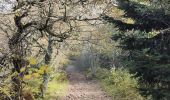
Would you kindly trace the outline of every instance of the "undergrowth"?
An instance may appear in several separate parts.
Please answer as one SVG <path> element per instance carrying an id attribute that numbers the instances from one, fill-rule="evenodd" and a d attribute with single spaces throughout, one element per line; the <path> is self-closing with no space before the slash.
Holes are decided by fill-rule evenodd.
<path id="1" fill-rule="evenodd" d="M 151 100 L 151 97 L 144 97 L 140 94 L 139 87 L 140 87 L 138 81 L 139 83 L 139 78 L 134 78 L 135 74 L 130 74 L 128 70 L 124 69 L 112 69 L 110 70 L 102 68 L 99 68 L 96 73 L 96 77 L 100 82 L 102 87 L 108 94 L 110 96 L 114 99 L 112 100 Z M 90 75 L 91 75 L 89 71 L 88 70 L 87 76 L 90 77 Z"/>

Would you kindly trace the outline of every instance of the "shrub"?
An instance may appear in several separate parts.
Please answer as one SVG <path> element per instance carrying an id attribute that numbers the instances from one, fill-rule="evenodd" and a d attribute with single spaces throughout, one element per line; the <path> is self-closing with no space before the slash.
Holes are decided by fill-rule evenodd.
<path id="1" fill-rule="evenodd" d="M 67 76 L 65 72 L 59 72 L 57 73 L 52 75 L 51 79 L 48 84 L 48 88 L 46 92 L 45 100 L 60 100 L 64 95 L 65 97 L 66 93 L 68 87 L 68 83 Z"/>
<path id="2" fill-rule="evenodd" d="M 110 96 L 115 100 L 145 100 L 145 98 L 141 96 L 139 91 L 138 89 L 139 87 L 138 82 L 138 78 L 136 78 L 135 79 L 134 74 L 130 74 L 129 71 L 128 71 L 124 69 L 115 69 L 117 70 L 113 69 L 109 70 L 105 69 L 99 69 L 97 72 L 97 76 L 101 82 L 103 87 Z"/>

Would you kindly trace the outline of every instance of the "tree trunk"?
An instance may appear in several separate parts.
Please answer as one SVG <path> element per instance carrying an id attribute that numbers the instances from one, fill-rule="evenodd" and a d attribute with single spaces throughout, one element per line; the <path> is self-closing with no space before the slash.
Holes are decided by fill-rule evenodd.
<path id="1" fill-rule="evenodd" d="M 13 98 L 15 100 L 23 100 L 21 99 L 22 95 L 22 80 L 23 76 L 20 71 L 20 70 L 23 66 L 24 62 L 22 58 L 23 58 L 21 54 L 22 53 L 17 52 L 19 51 L 22 52 L 19 48 L 18 50 L 19 46 L 20 45 L 14 45 L 16 46 L 12 45 L 14 46 L 10 46 L 10 50 L 14 52 L 11 53 L 13 54 L 12 61 L 13 66 L 12 71 L 12 76 L 13 74 L 12 78 L 12 82 L 13 86 L 12 85 L 13 89 L 12 87 L 12 92 L 16 93 L 15 94 Z"/>
<path id="2" fill-rule="evenodd" d="M 45 58 L 45 65 L 49 65 L 50 64 L 53 50 L 52 49 L 52 44 L 53 40 L 52 42 L 52 36 L 48 36 L 48 45 L 47 50 L 45 56 L 44 60 Z M 45 92 L 47 89 L 48 84 L 49 80 L 49 76 L 50 76 L 48 72 L 44 71 L 43 78 L 43 82 L 41 88 L 41 92 L 42 98 L 44 98 Z M 47 66 L 49 67 L 51 66 Z"/>

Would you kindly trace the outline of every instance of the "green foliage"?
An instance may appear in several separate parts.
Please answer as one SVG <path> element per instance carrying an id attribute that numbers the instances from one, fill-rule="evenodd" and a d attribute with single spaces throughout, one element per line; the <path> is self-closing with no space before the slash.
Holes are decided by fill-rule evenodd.
<path id="1" fill-rule="evenodd" d="M 59 82 L 67 81 L 67 74 L 63 71 L 58 73 L 57 73 L 53 75 L 52 74 L 52 79 L 55 80 L 57 80 Z"/>
<path id="2" fill-rule="evenodd" d="M 127 51 L 129 53 L 125 56 L 121 56 L 123 62 L 122 63 L 122 64 L 130 69 L 133 73 L 137 73 L 136 76 L 141 77 L 142 77 L 142 80 L 140 80 L 140 83 L 143 85 L 141 90 L 145 95 L 152 94 L 153 98 L 156 100 L 166 98 L 166 99 L 170 97 L 168 94 L 170 93 L 169 88 L 170 79 L 168 75 L 170 71 L 169 66 L 169 61 L 170 57 L 168 52 L 167 51 L 169 47 L 168 37 L 165 36 L 164 39 L 158 32 L 154 31 L 150 32 L 136 31 L 127 31 L 129 32 L 120 33 L 117 35 L 113 35 L 115 36 L 114 39 L 118 38 L 119 36 L 120 43 L 120 47 L 124 49 L 123 50 Z M 120 39 L 121 36 L 121 41 Z"/>
<path id="3" fill-rule="evenodd" d="M 132 64 L 132 62 L 134 66 L 131 69 L 132 72 L 137 72 L 137 76 L 140 76 L 144 79 L 142 80 L 141 81 L 142 85 L 147 84 L 151 84 L 149 85 L 145 85 L 142 89 L 143 92 L 147 94 L 149 93 L 153 95 L 154 99 L 154 100 L 158 100 L 164 98 L 169 98 L 169 96 L 168 94 L 170 93 L 169 89 L 168 91 L 170 79 L 168 75 L 170 68 L 169 70 L 170 65 L 167 62 L 169 58 L 169 56 L 167 55 L 163 55 L 158 53 L 156 54 L 149 53 L 148 50 L 144 49 L 142 50 L 137 50 L 130 53 L 132 53 L 131 58 L 131 60 L 129 60 L 129 64 Z"/>
<path id="4" fill-rule="evenodd" d="M 16 93 L 12 91 L 13 85 L 14 84 L 10 82 L 13 77 L 17 78 L 16 77 L 24 84 L 21 84 L 22 88 L 22 97 L 27 98 L 27 95 L 29 99 L 32 100 L 31 98 L 38 100 L 42 100 L 41 96 L 41 92 L 43 88 L 42 84 L 43 82 L 43 74 L 45 73 L 50 74 L 48 78 L 49 82 L 48 86 L 46 90 L 45 96 L 44 98 L 56 99 L 61 96 L 65 95 L 66 90 L 68 85 L 66 73 L 64 71 L 58 72 L 53 71 L 54 68 L 53 68 L 48 65 L 47 65 L 39 63 L 38 62 L 36 58 L 29 57 L 31 58 L 28 58 L 28 63 L 27 67 L 24 67 L 20 68 L 20 72 L 15 72 L 11 75 L 9 75 L 6 77 L 4 77 L 4 79 L 3 84 L 0 84 L 0 100 L 12 100 Z M 61 61 L 62 65 L 63 64 L 65 63 Z"/>
<path id="5" fill-rule="evenodd" d="M 51 74 L 51 78 L 50 76 L 48 85 L 44 98 L 45 100 L 48 99 L 57 99 L 65 95 L 67 88 L 68 85 L 67 76 L 65 72 L 56 72 L 55 74 Z M 35 78 L 34 78 L 27 80 L 27 86 L 26 84 L 23 90 L 24 91 L 28 93 L 29 92 L 30 94 L 34 94 L 33 95 L 37 100 L 41 100 L 40 93 L 41 88 L 40 90 L 40 88 L 42 84 L 42 78 L 39 77 Z"/>
<path id="6" fill-rule="evenodd" d="M 57 100 L 66 95 L 66 92 L 68 87 L 68 83 L 67 76 L 65 72 L 58 72 L 60 73 L 53 74 L 50 81 L 49 80 L 48 86 L 48 90 L 46 91 L 45 100 L 49 99 L 51 100 L 55 99 L 54 100 L 58 99 Z"/>
<path id="7" fill-rule="evenodd" d="M 97 78 L 101 81 L 102 85 L 108 93 L 112 96 L 114 100 L 143 100 L 147 98 L 142 97 L 141 94 L 148 95 L 152 94 L 154 100 L 168 100 L 170 97 L 170 75 L 170 54 L 169 52 L 170 48 L 169 32 L 165 35 L 165 30 L 160 32 L 157 31 L 164 29 L 167 29 L 169 26 L 170 5 L 169 4 L 170 0 L 116 0 L 121 3 L 120 6 L 122 7 L 111 7 L 112 13 L 105 13 L 109 15 L 106 20 L 116 24 L 114 26 L 118 26 L 120 31 L 116 29 L 110 30 L 110 27 L 106 24 L 105 27 L 101 28 L 96 32 L 91 32 L 91 36 L 86 37 L 88 42 L 84 41 L 85 47 L 77 42 L 79 44 L 69 50 L 69 58 L 73 60 L 79 56 L 84 56 L 80 58 L 85 62 L 85 66 L 90 66 L 95 69 L 100 66 L 96 73 Z M 33 94 L 36 99 L 40 98 L 41 86 L 43 82 L 43 77 L 44 73 L 49 74 L 49 82 L 47 91 L 45 95 L 45 99 L 58 99 L 59 96 L 64 95 L 65 91 L 67 87 L 67 76 L 65 72 L 57 72 L 55 75 L 49 65 L 38 64 L 37 58 L 28 58 L 28 63 L 17 55 L 14 60 L 16 60 L 15 65 L 17 71 L 13 72 L 12 70 L 12 75 L 7 75 L 0 86 L 0 99 L 5 100 L 15 96 L 14 95 L 19 93 L 11 91 L 13 87 L 20 91 L 16 86 L 23 87 L 23 91 L 30 94 Z M 62 66 L 69 64 L 68 59 L 59 59 L 62 60 L 58 63 Z M 111 69 L 115 67 L 120 67 L 120 61 L 122 61 L 121 65 L 127 67 L 130 71 L 123 69 Z M 19 17 L 22 15 L 17 9 L 14 16 Z M 83 46 L 85 51 L 83 55 L 81 55 L 80 50 Z M 14 48 L 14 51 L 18 51 L 20 49 Z M 80 63 L 82 64 L 81 61 L 78 65 L 83 69 Z M 90 72 L 87 76 L 93 76 Z M 14 43 L 16 46 L 21 43 Z M 112 39 L 119 41 L 117 42 L 113 41 Z M 112 33 L 115 35 L 112 38 Z M 125 55 L 120 53 L 125 52 Z M 12 78 L 17 78 L 13 81 Z M 14 82 L 11 85 L 11 80 Z M 77 36 L 80 33 L 76 33 Z M 21 31 L 27 33 L 23 30 Z M 86 64 L 89 62 L 89 65 Z M 139 77 L 141 77 L 139 81 Z M 100 69 L 105 68 L 107 69 Z M 22 83 L 18 84 L 15 83 Z"/>
<path id="8" fill-rule="evenodd" d="M 27 92 L 28 94 L 28 91 L 31 95 L 32 93 L 35 98 L 39 98 L 40 96 L 40 86 L 42 82 L 42 79 L 38 78 L 36 78 L 28 80 L 26 85 L 25 86 L 24 85 L 23 92 Z"/>
<path id="9" fill-rule="evenodd" d="M 128 71 L 124 69 L 113 69 L 110 71 L 106 69 L 99 69 L 97 73 L 97 77 L 98 77 L 102 84 L 102 85 L 107 92 L 108 92 L 110 96 L 111 95 L 114 100 L 145 100 L 145 98 L 141 96 L 139 90 L 138 91 L 139 86 L 138 82 L 138 78 L 134 78 L 135 74 L 130 74 L 129 71 Z"/>
<path id="10" fill-rule="evenodd" d="M 99 62 L 100 66 L 105 68 L 109 69 L 113 67 L 113 62 L 112 64 L 113 58 L 113 56 L 112 55 L 108 55 L 105 53 L 100 53 L 99 58 Z"/>
<path id="11" fill-rule="evenodd" d="M 10 88 L 8 87 L 10 87 L 9 83 L 8 85 L 7 85 L 2 86 L 1 84 L 0 91 L 0 100 L 2 100 L 7 99 L 12 100 L 11 96 L 12 98 L 12 94 L 10 94 Z"/>

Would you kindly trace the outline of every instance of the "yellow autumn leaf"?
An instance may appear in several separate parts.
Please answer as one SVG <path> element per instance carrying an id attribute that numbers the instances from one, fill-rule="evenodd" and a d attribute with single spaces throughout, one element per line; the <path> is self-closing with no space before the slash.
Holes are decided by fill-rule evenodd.
<path id="1" fill-rule="evenodd" d="M 30 80 L 32 77 L 32 75 L 25 75 L 23 79 L 26 80 Z"/>
<path id="2" fill-rule="evenodd" d="M 38 73 L 33 73 L 32 76 L 36 78 L 40 77 L 40 74 Z"/>
<path id="3" fill-rule="evenodd" d="M 46 73 L 50 73 L 52 69 L 49 67 L 44 70 Z"/>
<path id="4" fill-rule="evenodd" d="M 40 71 L 41 70 L 45 71 L 48 67 L 48 65 L 44 65 L 40 67 Z"/>
<path id="5" fill-rule="evenodd" d="M 20 16 L 21 14 L 21 9 L 17 9 L 15 12 L 15 16 Z"/>
<path id="6" fill-rule="evenodd" d="M 53 70 L 50 66 L 48 69 L 48 72 L 52 72 Z"/>
<path id="7" fill-rule="evenodd" d="M 36 65 L 37 64 L 37 60 L 35 58 L 31 57 L 29 60 L 30 65 Z"/>
<path id="8" fill-rule="evenodd" d="M 16 17 L 17 16 L 20 16 L 20 13 L 19 12 L 15 12 Z"/>
<path id="9" fill-rule="evenodd" d="M 128 19 L 127 18 L 125 22 L 128 24 L 134 24 L 135 22 L 133 19 L 129 18 Z"/>
<path id="10" fill-rule="evenodd" d="M 23 72 L 25 71 L 25 68 L 21 68 L 20 71 Z"/>
<path id="11" fill-rule="evenodd" d="M 44 66 L 41 66 L 38 72 L 38 73 L 42 74 L 46 73 L 50 73 L 51 72 L 51 68 L 47 65 L 42 65 Z"/>
<path id="12" fill-rule="evenodd" d="M 44 74 L 44 70 L 39 70 L 38 73 L 40 74 Z"/>

